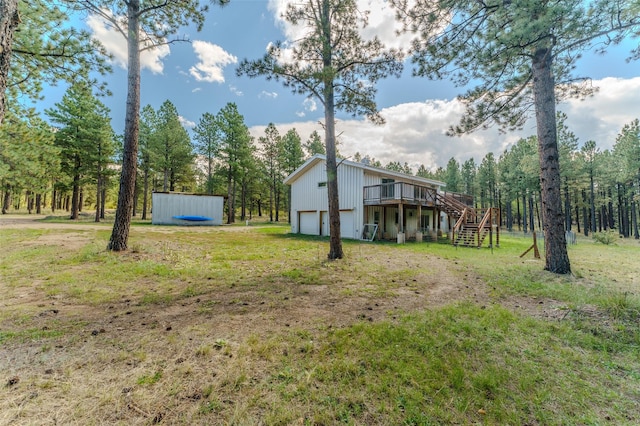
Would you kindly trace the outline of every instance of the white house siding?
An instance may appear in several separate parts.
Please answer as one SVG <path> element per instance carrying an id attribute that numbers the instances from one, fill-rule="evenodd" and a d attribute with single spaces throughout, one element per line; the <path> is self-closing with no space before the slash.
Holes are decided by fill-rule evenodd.
<path id="1" fill-rule="evenodd" d="M 408 238 L 415 238 L 415 235 L 418 230 L 417 208 L 405 209 L 406 220 L 405 223 L 405 233 Z"/>
<path id="2" fill-rule="evenodd" d="M 396 220 L 396 217 L 398 213 L 398 207 L 387 207 L 385 212 L 385 216 L 384 220 L 385 224 L 384 228 L 383 237 L 385 239 L 396 239 L 398 232 L 398 224 Z"/>
<path id="3" fill-rule="evenodd" d="M 365 172 L 364 175 L 363 182 L 363 186 L 368 186 L 379 185 L 383 182 L 380 176 Z"/>
<path id="4" fill-rule="evenodd" d="M 323 217 L 322 212 L 328 212 L 328 200 L 327 187 L 318 185 L 327 181 L 326 174 L 326 167 L 324 161 L 319 161 L 291 184 L 292 214 L 292 232 L 306 234 L 312 229 L 310 216 L 311 212 L 317 212 L 318 226 L 313 228 L 313 235 L 328 235 L 328 220 Z M 362 170 L 345 164 L 339 164 L 338 169 L 339 198 L 341 217 L 345 217 L 345 225 L 341 225 L 341 234 L 343 238 L 359 238 L 363 228 L 363 215 Z M 302 224 L 301 216 L 306 221 Z M 323 231 L 323 219 L 325 223 Z"/>
<path id="5" fill-rule="evenodd" d="M 220 196 L 199 195 L 175 193 L 152 193 L 152 224 L 157 225 L 199 225 L 201 226 L 222 225 L 224 197 Z M 214 219 L 210 221 L 188 221 L 176 219 L 173 217 L 182 215 L 197 216 L 205 216 Z"/>

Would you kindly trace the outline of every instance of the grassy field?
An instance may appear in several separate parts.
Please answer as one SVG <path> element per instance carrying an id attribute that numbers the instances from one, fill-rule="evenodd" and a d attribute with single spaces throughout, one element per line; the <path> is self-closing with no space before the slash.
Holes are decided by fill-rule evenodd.
<path id="1" fill-rule="evenodd" d="M 476 250 L 431 243 L 405 244 L 345 242 L 345 260 L 325 262 L 328 244 L 326 239 L 288 235 L 286 225 L 237 226 L 210 228 L 154 227 L 139 223 L 133 226 L 128 253 L 105 252 L 111 225 L 51 220 L 26 224 L 0 219 L 0 424 L 134 424 L 397 425 L 486 424 L 541 425 L 640 424 L 640 245 L 635 239 L 605 246 L 584 238 L 568 249 L 574 274 L 563 278 L 542 271 L 544 263 L 529 255 L 519 258 L 532 242 L 527 237 L 503 237 L 499 248 Z"/>

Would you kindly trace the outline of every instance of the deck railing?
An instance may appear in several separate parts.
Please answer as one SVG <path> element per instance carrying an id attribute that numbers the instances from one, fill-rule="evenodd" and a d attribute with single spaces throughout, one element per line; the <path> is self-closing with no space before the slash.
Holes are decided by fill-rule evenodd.
<path id="1" fill-rule="evenodd" d="M 467 194 L 452 192 L 445 191 L 444 196 L 452 198 L 461 203 L 467 206 L 474 207 L 474 200 L 473 196 Z"/>
<path id="2" fill-rule="evenodd" d="M 436 204 L 436 189 L 403 182 L 393 182 L 364 187 L 364 203 L 369 205 L 374 204 L 406 203 L 415 204 L 419 204 L 427 206 L 431 206 Z"/>

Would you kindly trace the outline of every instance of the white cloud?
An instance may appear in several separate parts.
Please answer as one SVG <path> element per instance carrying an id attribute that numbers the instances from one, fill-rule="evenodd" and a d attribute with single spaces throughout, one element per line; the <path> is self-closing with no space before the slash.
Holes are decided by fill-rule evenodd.
<path id="1" fill-rule="evenodd" d="M 269 98 L 274 99 L 278 97 L 278 93 L 274 92 L 268 92 L 263 90 L 258 96 L 260 98 Z"/>
<path id="2" fill-rule="evenodd" d="M 397 31 L 401 29 L 401 26 L 395 18 L 395 11 L 389 4 L 388 0 L 357 0 L 359 10 L 369 12 L 367 27 L 361 30 L 361 34 L 364 39 L 371 39 L 376 36 L 389 48 L 399 48 L 409 46 L 412 34 L 404 34 L 398 35 Z M 276 24 L 283 30 L 287 42 L 291 43 L 303 37 L 309 31 L 302 25 L 294 26 L 284 20 L 282 17 L 288 6 L 294 0 L 269 0 L 268 8 L 273 13 Z"/>
<path id="3" fill-rule="evenodd" d="M 316 101 L 312 98 L 306 98 L 303 102 L 303 106 L 306 111 L 312 112 L 317 110 L 317 105 Z"/>
<path id="4" fill-rule="evenodd" d="M 625 79 L 608 77 L 601 80 L 594 80 L 593 84 L 600 89 L 594 96 L 583 101 L 573 99 L 558 106 L 558 109 L 566 113 L 568 117 L 566 124 L 576 135 L 582 143 L 593 139 L 601 149 L 611 149 L 618 134 L 624 125 L 629 123 L 633 120 L 640 117 L 640 104 L 638 100 L 640 96 L 640 77 Z"/>
<path id="5" fill-rule="evenodd" d="M 87 18 L 87 24 L 93 33 L 93 37 L 101 42 L 108 52 L 113 55 L 114 62 L 119 66 L 126 69 L 128 61 L 127 44 L 125 38 L 100 16 L 93 14 Z M 162 74 L 163 70 L 163 59 L 170 54 L 170 49 L 168 45 L 161 45 L 153 49 L 143 51 L 140 56 L 141 68 L 146 68 L 156 74 Z"/>
<path id="6" fill-rule="evenodd" d="M 241 97 L 242 96 L 245 94 L 235 86 L 234 85 L 230 85 L 229 88 L 230 91 L 237 96 Z"/>
<path id="7" fill-rule="evenodd" d="M 389 5 L 388 0 L 358 0 L 358 5 L 360 10 L 369 10 L 368 25 L 362 32 L 364 39 L 370 39 L 376 36 L 381 40 L 386 47 L 400 49 L 411 45 L 411 41 L 413 37 L 411 33 L 397 35 L 402 26 L 395 18 L 395 9 Z"/>
<path id="8" fill-rule="evenodd" d="M 454 157 L 461 163 L 473 157 L 478 164 L 487 153 L 492 152 L 497 157 L 521 138 L 536 134 L 535 119 L 530 119 L 521 131 L 504 134 L 493 128 L 458 137 L 445 136 L 450 125 L 458 123 L 464 111 L 464 106 L 455 100 L 428 100 L 424 102 L 404 103 L 380 110 L 387 122 L 382 126 L 376 126 L 364 120 L 336 120 L 336 131 L 339 135 L 339 151 L 348 158 L 358 152 L 362 155 L 369 155 L 385 164 L 391 161 L 407 162 L 415 171 L 421 163 L 428 168 L 445 167 L 449 158 Z M 622 127 L 640 116 L 640 106 L 637 100 L 640 93 L 640 76 L 632 79 L 606 78 L 593 83 L 601 89 L 595 96 L 584 101 L 572 100 L 559 104 L 558 109 L 568 114 L 567 124 L 582 144 L 590 139 L 595 140 L 601 149 L 610 149 Z M 294 127 L 305 141 L 314 129 L 323 135 L 323 128 L 317 123 L 310 120 L 276 125 L 281 134 Z M 264 133 L 264 125 L 251 128 L 252 134 L 259 136 Z M 305 114 L 301 112 L 297 115 L 302 118 Z"/>
<path id="9" fill-rule="evenodd" d="M 317 104 L 315 100 L 315 99 L 309 97 L 304 100 L 302 104 L 303 108 L 303 111 L 298 111 L 295 113 L 298 117 L 302 117 L 301 118 L 306 116 L 306 112 L 313 112 L 317 110 Z"/>
<path id="10" fill-rule="evenodd" d="M 197 87 L 193 89 L 192 92 L 192 93 L 196 93 L 202 90 L 200 87 Z"/>
<path id="11" fill-rule="evenodd" d="M 185 127 L 188 128 L 194 128 L 196 125 L 196 123 L 185 118 L 186 117 L 180 116 L 178 118 L 180 123 Z"/>
<path id="12" fill-rule="evenodd" d="M 193 48 L 199 59 L 197 64 L 189 69 L 190 74 L 198 81 L 209 82 L 214 82 L 221 83 L 225 81 L 223 73 L 223 68 L 228 65 L 237 63 L 237 57 L 233 56 L 217 45 L 204 41 L 196 40 L 192 43 Z"/>

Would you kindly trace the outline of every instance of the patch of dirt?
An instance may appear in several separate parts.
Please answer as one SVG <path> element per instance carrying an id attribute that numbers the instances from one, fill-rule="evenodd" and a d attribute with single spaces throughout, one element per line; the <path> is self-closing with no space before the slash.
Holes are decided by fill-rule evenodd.
<path id="1" fill-rule="evenodd" d="M 567 317 L 570 311 L 569 307 L 564 303 L 552 299 L 546 298 L 519 296 L 509 296 L 504 298 L 500 301 L 502 305 L 514 311 L 530 316 L 541 319 L 550 320 L 561 320 Z"/>
<path id="2" fill-rule="evenodd" d="M 496 302 L 489 296 L 486 284 L 471 272 L 461 270 L 450 262 L 434 256 L 405 251 L 401 255 L 390 257 L 373 246 L 363 245 L 360 252 L 373 264 L 383 264 L 390 280 L 382 289 L 353 284 L 338 286 L 322 284 L 292 285 L 284 281 L 269 284 L 270 292 L 265 292 L 257 285 L 230 285 L 215 283 L 221 290 L 167 304 L 147 305 L 125 298 L 108 306 L 86 306 L 61 298 L 35 299 L 35 294 L 22 294 L 11 300 L 15 305 L 35 314 L 23 320 L 32 334 L 62 331 L 62 336 L 41 341 L 32 337 L 25 343 L 12 343 L 10 349 L 0 346 L 0 378 L 5 384 L 0 393 L 0 424 L 54 423 L 80 424 L 91 418 L 94 423 L 121 424 L 180 423 L 182 419 L 196 418 L 204 400 L 203 389 L 212 389 L 219 409 L 231 413 L 242 408 L 244 395 L 239 390 L 274 374 L 270 359 L 275 350 L 287 354 L 301 354 L 329 329 L 344 327 L 359 322 L 392 321 L 400 315 L 446 305 L 456 301 L 467 301 L 484 306 Z M 512 298 L 502 302 L 507 306 L 530 315 L 553 319 L 561 318 L 565 310 L 552 300 Z M 90 238 L 82 232 L 46 234 L 32 244 L 58 245 L 63 249 L 76 249 L 86 244 Z M 3 218 L 0 226 L 88 230 L 102 225 L 35 222 L 35 218 Z M 249 228 L 233 227 L 211 229 L 192 227 L 191 232 L 249 232 Z M 301 343 L 293 347 L 282 347 L 277 336 L 300 335 Z M 338 271 L 328 268 L 327 274 L 350 273 L 350 259 L 339 262 Z M 165 227 L 163 232 L 174 232 L 179 228 Z M 135 232 L 145 232 L 150 228 L 140 227 Z M 233 395 L 218 400 L 215 395 Z M 140 254 L 124 253 L 135 258 Z"/>

